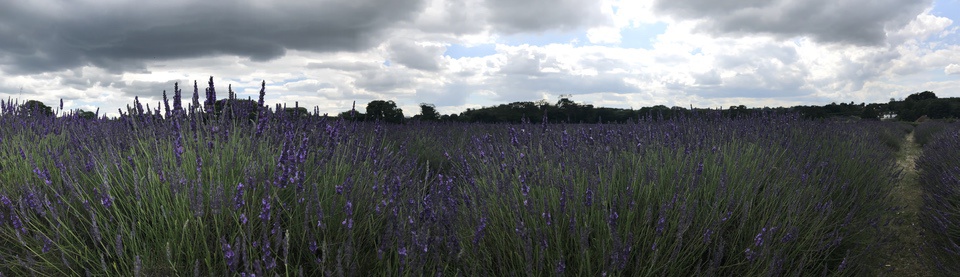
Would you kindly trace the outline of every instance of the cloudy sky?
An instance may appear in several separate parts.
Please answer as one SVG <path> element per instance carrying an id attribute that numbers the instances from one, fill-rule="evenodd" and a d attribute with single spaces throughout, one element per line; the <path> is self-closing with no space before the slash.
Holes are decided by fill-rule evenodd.
<path id="1" fill-rule="evenodd" d="M 433 103 L 444 114 L 513 101 L 557 100 L 560 94 L 571 94 L 574 101 L 601 106 L 629 108 L 657 105 L 694 107 L 823 105 L 832 102 L 883 102 L 927 89 L 942 97 L 960 97 L 960 0 L 475 0 L 336 0 L 306 1 L 210 0 L 204 1 L 36 0 L 32 1 L 0 1 L 0 98 L 40 100 L 53 107 L 62 98 L 66 109 L 97 109 L 115 115 L 117 109 L 131 103 L 135 95 L 155 108 L 164 89 L 172 95 L 173 82 L 192 84 L 197 79 L 202 90 L 206 79 L 213 75 L 221 99 L 230 83 L 241 98 L 257 97 L 260 80 L 267 81 L 267 103 L 295 102 L 333 114 L 380 99 L 397 101 L 408 116 L 418 113 L 417 103 Z"/>

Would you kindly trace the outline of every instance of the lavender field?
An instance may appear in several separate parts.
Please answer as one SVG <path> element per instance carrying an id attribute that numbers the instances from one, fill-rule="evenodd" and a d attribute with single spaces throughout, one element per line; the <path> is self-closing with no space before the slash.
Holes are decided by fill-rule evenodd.
<path id="1" fill-rule="evenodd" d="M 213 109 L 215 94 L 208 93 L 204 104 L 196 93 L 191 104 L 183 105 L 177 89 L 171 102 L 153 110 L 136 103 L 118 119 L 86 118 L 67 112 L 60 117 L 38 115 L 8 100 L 3 106 L 0 127 L 0 273 L 6 275 L 73 275 L 148 276 L 162 275 L 405 276 L 526 276 L 855 275 L 871 272 L 882 263 L 877 248 L 888 241 L 884 227 L 892 221 L 891 186 L 901 178 L 894 155 L 911 126 L 892 122 L 829 122 L 801 120 L 798 115 L 774 113 L 729 118 L 713 112 L 661 121 L 649 116 L 627 124 L 504 124 L 351 122 L 310 114 L 290 114 L 261 106 L 231 105 L 233 98 L 220 111 Z M 920 165 L 926 190 L 937 192 L 926 199 L 924 223 L 945 246 L 930 254 L 946 268 L 957 256 L 958 146 L 957 127 L 931 140 Z"/>
<path id="2" fill-rule="evenodd" d="M 956 261 L 960 260 L 960 124 L 950 124 L 935 122 L 920 124 L 915 132 L 923 138 L 917 142 L 923 145 L 923 154 L 917 162 L 917 167 L 920 171 L 919 177 L 921 187 L 924 191 L 923 206 L 920 212 L 921 223 L 928 236 L 925 254 L 937 270 L 947 276 L 955 276 L 960 275 L 960 266 Z"/>

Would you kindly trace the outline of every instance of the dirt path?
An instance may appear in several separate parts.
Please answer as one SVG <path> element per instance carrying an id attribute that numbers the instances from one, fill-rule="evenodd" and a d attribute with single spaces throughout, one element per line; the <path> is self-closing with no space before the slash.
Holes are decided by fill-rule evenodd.
<path id="1" fill-rule="evenodd" d="M 893 234 L 891 244 L 885 252 L 889 253 L 879 274 L 887 276 L 933 276 L 933 272 L 922 262 L 921 247 L 923 240 L 920 227 L 919 212 L 923 202 L 921 189 L 918 180 L 918 174 L 915 168 L 915 163 L 921 152 L 920 148 L 914 141 L 913 133 L 909 133 L 901 148 L 898 157 L 898 164 L 903 171 L 904 176 L 900 183 L 893 190 L 895 205 L 902 207 L 898 212 L 893 221 L 888 227 Z"/>

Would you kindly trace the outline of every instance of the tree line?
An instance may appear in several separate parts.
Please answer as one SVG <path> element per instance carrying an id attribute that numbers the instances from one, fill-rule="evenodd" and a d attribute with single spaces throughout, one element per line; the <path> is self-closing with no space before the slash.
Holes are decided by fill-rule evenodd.
<path id="1" fill-rule="evenodd" d="M 761 112 L 795 112 L 808 119 L 849 118 L 872 120 L 893 119 L 904 121 L 915 121 L 922 117 L 933 119 L 950 118 L 960 118 L 960 98 L 938 98 L 934 92 L 925 91 L 911 94 L 902 100 L 891 99 L 888 103 L 831 103 L 823 106 L 811 105 L 771 108 L 749 108 L 742 105 L 729 107 L 725 109 L 706 109 L 678 107 L 659 105 L 637 109 L 598 107 L 588 104 L 577 103 L 564 96 L 554 104 L 545 100 L 516 102 L 467 110 L 457 114 L 440 114 L 432 104 L 424 103 L 419 104 L 420 112 L 408 118 L 393 100 L 374 100 L 368 103 L 363 111 L 357 110 L 355 106 L 335 116 L 350 121 L 382 121 L 397 124 L 412 121 L 494 123 L 538 123 L 545 122 L 588 123 L 620 123 L 643 119 L 666 119 L 711 111 L 729 117 L 745 116 Z M 205 101 L 202 106 L 205 113 L 228 114 L 233 117 L 243 117 L 255 119 L 259 110 L 263 107 L 262 92 L 260 102 L 249 99 L 237 99 L 230 88 L 230 98 Z M 39 101 L 29 100 L 20 105 L 21 112 L 33 116 L 53 116 L 52 108 Z M 292 107 L 277 105 L 275 111 L 282 111 L 291 116 L 311 116 L 309 111 L 297 103 Z M 97 118 L 100 112 L 76 110 L 71 113 L 82 118 Z M 319 110 L 315 110 L 312 116 L 319 116 Z M 177 100 L 181 91 L 176 87 Z M 135 100 L 135 106 L 139 106 L 139 102 Z"/>
<path id="2" fill-rule="evenodd" d="M 582 123 L 619 123 L 642 119 L 667 119 L 679 116 L 688 116 L 695 113 L 718 112 L 723 116 L 732 117 L 744 116 L 762 112 L 795 112 L 808 119 L 850 118 L 870 120 L 891 119 L 906 121 L 914 121 L 922 117 L 933 119 L 960 118 L 960 98 L 938 98 L 934 92 L 925 91 L 911 94 L 902 100 L 890 99 L 889 103 L 832 103 L 821 106 L 815 105 L 769 108 L 749 108 L 743 105 L 733 106 L 723 109 L 706 109 L 678 107 L 670 107 L 659 105 L 637 109 L 626 109 L 603 107 L 577 103 L 565 96 L 555 103 L 551 103 L 545 100 L 515 102 L 493 106 L 467 110 L 458 114 L 439 114 L 433 105 L 425 103 L 420 104 L 420 113 L 410 118 L 404 118 L 402 110 L 392 101 L 376 100 L 369 103 L 364 114 L 354 109 L 339 114 L 339 116 L 351 120 L 382 120 L 399 124 L 405 120 L 424 121 L 492 123 L 518 123 L 522 122 L 539 123 L 544 121 L 553 122 Z"/>

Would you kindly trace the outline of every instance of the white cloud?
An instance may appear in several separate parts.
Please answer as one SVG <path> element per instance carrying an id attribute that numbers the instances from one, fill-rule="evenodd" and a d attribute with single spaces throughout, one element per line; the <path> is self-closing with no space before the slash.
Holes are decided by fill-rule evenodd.
<path id="1" fill-rule="evenodd" d="M 945 32 L 946 28 L 952 25 L 953 21 L 948 18 L 931 15 L 928 10 L 918 15 L 908 24 L 899 29 L 887 32 L 887 41 L 893 44 L 899 44 L 909 39 L 924 40 L 932 35 Z"/>
<path id="2" fill-rule="evenodd" d="M 697 29 L 711 34 L 736 36 L 751 35 L 770 35 L 784 39 L 799 36 L 805 36 L 821 42 L 864 45 L 880 45 L 885 41 L 885 29 L 897 29 L 906 24 L 930 5 L 930 0 L 891 0 L 881 1 L 859 0 L 787 0 L 777 1 L 755 0 L 732 1 L 692 0 L 655 0 L 654 9 L 675 19 L 698 21 Z"/>
<path id="3" fill-rule="evenodd" d="M 207 78 L 213 75 L 220 96 L 225 96 L 228 83 L 243 98 L 257 96 L 261 79 L 267 81 L 267 103 L 294 102 L 332 114 L 348 110 L 355 100 L 360 108 L 375 99 L 394 100 L 411 116 L 420 102 L 433 103 L 444 113 L 514 101 L 556 100 L 557 94 L 574 94 L 574 101 L 622 108 L 658 105 L 712 107 L 737 105 L 780 106 L 837 102 L 880 102 L 929 89 L 944 97 L 959 96 L 957 81 L 943 81 L 943 74 L 960 74 L 960 47 L 944 39 L 957 30 L 955 17 L 934 16 L 931 10 L 914 12 L 914 6 L 889 11 L 872 8 L 860 21 L 866 34 L 843 37 L 859 16 L 849 12 L 846 19 L 835 17 L 859 1 L 843 0 L 839 8 L 806 7 L 818 12 L 804 17 L 790 13 L 788 18 L 813 18 L 828 21 L 801 27 L 781 18 L 760 18 L 747 22 L 748 9 L 736 5 L 726 8 L 730 16 L 704 17 L 718 13 L 682 3 L 660 3 L 659 13 L 654 0 L 632 1 L 625 0 L 536 2 L 498 7 L 493 0 L 431 0 L 402 16 L 377 15 L 379 25 L 365 29 L 364 38 L 346 38 L 342 52 L 309 47 L 281 47 L 284 51 L 271 59 L 256 58 L 272 48 L 248 41 L 249 51 L 238 48 L 202 53 L 183 48 L 156 59 L 137 54 L 137 66 L 114 66 L 130 59 L 95 53 L 96 59 L 17 64 L 32 59 L 12 59 L 10 54 L 21 50 L 0 34 L 0 77 L 0 97 L 40 100 L 50 104 L 64 98 L 66 108 L 103 107 L 102 112 L 114 113 L 138 96 L 154 107 L 164 89 L 172 96 L 172 82 L 182 82 L 186 102 L 192 94 L 192 80 L 199 80 L 201 95 Z M 620 47 L 620 43 L 631 40 L 620 30 L 652 23 L 665 24 L 665 32 L 649 39 L 653 45 L 639 49 Z M 504 42 L 504 37 L 530 37 L 562 29 L 586 38 L 577 43 L 544 43 Z M 493 47 L 494 53 L 478 57 L 452 58 L 443 54 L 448 47 Z M 757 4 L 773 15 L 804 8 L 791 0 Z M 733 31 L 733 25 L 759 22 L 773 24 Z M 831 21 L 849 29 L 823 30 L 815 28 Z M 531 19 L 528 10 L 538 10 L 542 17 Z M 102 39 L 123 38 L 110 31 Z M 180 42 L 185 45 L 197 39 L 187 36 Z M 298 45 L 293 38 L 280 44 Z M 712 29 L 704 24 L 723 23 Z M 319 34 L 326 39 L 338 36 Z"/>
<path id="4" fill-rule="evenodd" d="M 956 75 L 960 74 L 960 64 L 949 64 L 951 65 L 947 65 L 944 70 L 944 73 L 948 75 Z"/>

